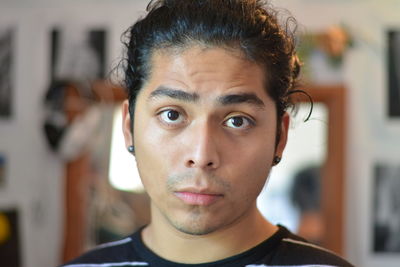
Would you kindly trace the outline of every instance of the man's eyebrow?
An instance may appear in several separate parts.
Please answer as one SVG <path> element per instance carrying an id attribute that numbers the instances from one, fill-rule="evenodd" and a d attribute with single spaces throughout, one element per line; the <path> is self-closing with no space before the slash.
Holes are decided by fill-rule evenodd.
<path id="1" fill-rule="evenodd" d="M 160 86 L 154 91 L 150 94 L 149 99 L 156 98 L 162 96 L 170 97 L 171 98 L 184 101 L 187 102 L 195 102 L 199 99 L 199 95 L 196 93 L 190 93 L 177 89 L 170 88 L 165 86 Z"/>
<path id="2" fill-rule="evenodd" d="M 256 95 L 253 93 L 240 93 L 236 94 L 232 94 L 219 97 L 217 101 L 221 104 L 224 105 L 230 105 L 235 104 L 248 103 L 256 106 L 260 108 L 264 108 L 265 106 L 264 102 Z"/>

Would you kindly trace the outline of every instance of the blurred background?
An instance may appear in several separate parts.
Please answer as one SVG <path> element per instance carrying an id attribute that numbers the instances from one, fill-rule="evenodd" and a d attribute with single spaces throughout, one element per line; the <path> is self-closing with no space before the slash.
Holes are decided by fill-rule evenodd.
<path id="1" fill-rule="evenodd" d="M 125 97 L 124 90 L 117 83 L 123 77 L 114 72 L 110 83 L 110 72 L 118 66 L 123 54 L 121 35 L 136 19 L 145 14 L 146 0 L 52 0 L 0 0 L 0 267 L 30 267 L 55 266 L 100 243 L 114 240 L 129 234 L 149 220 L 149 201 L 137 177 L 134 158 L 127 153 L 122 138 L 119 104 Z M 264 216 L 346 257 L 357 266 L 400 266 L 400 126 L 400 0 L 274 0 L 273 5 L 282 9 L 282 19 L 287 15 L 286 8 L 299 22 L 297 35 L 300 58 L 304 63 L 301 88 L 308 92 L 315 101 L 313 114 L 308 122 L 304 122 L 311 105 L 305 96 L 298 96 L 299 108 L 293 112 L 288 145 L 281 164 L 274 168 L 257 203 Z"/>

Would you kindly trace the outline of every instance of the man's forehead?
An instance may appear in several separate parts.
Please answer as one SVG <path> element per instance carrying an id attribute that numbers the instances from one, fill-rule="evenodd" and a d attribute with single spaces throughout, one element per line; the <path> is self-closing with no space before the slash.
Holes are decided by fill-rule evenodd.
<path id="1" fill-rule="evenodd" d="M 214 45 L 208 44 L 201 42 L 191 41 L 193 42 L 189 42 L 182 44 L 172 45 L 164 47 L 155 48 L 152 53 L 152 56 L 160 56 L 164 55 L 173 56 L 179 56 L 188 53 L 200 55 L 203 53 L 213 51 L 224 51 L 232 56 L 245 60 L 249 60 L 244 52 L 240 47 L 239 43 L 230 45 L 223 45 L 225 44 L 218 45 Z"/>
<path id="2" fill-rule="evenodd" d="M 175 76 L 179 78 L 184 78 L 181 76 L 190 77 L 200 74 L 213 74 L 218 75 L 222 79 L 227 77 L 226 74 L 235 84 L 235 80 L 249 78 L 251 75 L 251 79 L 246 79 L 249 81 L 257 79 L 265 81 L 265 66 L 251 60 L 247 59 L 239 49 L 227 49 L 223 47 L 214 47 L 205 49 L 201 47 L 196 46 L 188 48 L 180 53 L 169 53 L 170 50 L 160 49 L 156 51 L 151 56 L 149 67 L 149 79 L 156 75 L 158 77 L 166 75 Z"/>
<path id="3" fill-rule="evenodd" d="M 184 101 L 195 102 L 206 98 L 211 99 L 220 104 L 233 103 L 251 103 L 261 107 L 264 103 L 261 99 L 269 98 L 266 88 L 264 69 L 258 64 L 244 58 L 238 50 L 232 49 L 228 50 L 222 47 L 211 47 L 193 46 L 177 53 L 168 53 L 172 49 L 159 49 L 152 55 L 151 70 L 144 89 L 147 93 L 145 94 L 148 101 L 163 97 L 169 97 Z"/>
<path id="4" fill-rule="evenodd" d="M 193 68 L 203 65 L 198 63 L 204 63 L 205 59 L 209 61 L 214 61 L 215 64 L 209 65 L 216 68 L 220 66 L 218 63 L 220 63 L 222 67 L 226 68 L 228 66 L 223 63 L 226 61 L 234 62 L 236 66 L 240 66 L 247 69 L 250 66 L 257 66 L 264 71 L 264 66 L 246 57 L 245 53 L 239 47 L 219 46 L 210 46 L 194 44 L 195 45 L 190 45 L 181 47 L 179 46 L 175 47 L 161 48 L 155 50 L 151 53 L 150 68 L 154 70 L 165 67 L 167 65 L 173 65 L 177 67 L 184 65 L 189 72 L 188 66 Z M 208 54 L 208 58 L 204 56 Z"/>

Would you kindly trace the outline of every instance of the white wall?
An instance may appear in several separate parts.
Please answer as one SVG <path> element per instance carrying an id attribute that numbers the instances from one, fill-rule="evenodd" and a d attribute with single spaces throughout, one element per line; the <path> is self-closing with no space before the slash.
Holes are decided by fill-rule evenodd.
<path id="1" fill-rule="evenodd" d="M 142 12 L 147 4 L 143 1 L 96 1 L 92 3 L 88 1 L 57 1 L 18 1 L 0 1 L 0 23 L 1 27 L 9 25 L 14 28 L 15 55 L 14 62 L 13 114 L 10 120 L 0 119 L 0 152 L 6 156 L 8 162 L 6 180 L 6 185 L 0 189 L 0 208 L 18 208 L 20 215 L 20 227 L 23 262 L 23 267 L 54 266 L 60 264 L 62 248 L 62 242 L 64 206 L 64 189 L 63 162 L 52 153 L 46 145 L 42 129 L 43 119 L 43 112 L 42 99 L 49 82 L 50 44 L 50 31 L 54 26 L 66 24 L 74 24 L 80 27 L 103 27 L 107 30 L 108 46 L 108 64 L 121 55 L 120 35 Z"/>
<path id="2" fill-rule="evenodd" d="M 84 27 L 105 26 L 109 35 L 109 63 L 120 54 L 120 35 L 144 9 L 147 1 L 109 0 L 96 1 L 92 0 L 81 1 L 21 0 L 1 0 L 0 5 L 0 25 L 11 24 L 16 30 L 14 112 L 12 120 L 0 120 L 0 153 L 4 153 L 8 158 L 8 184 L 0 190 L 0 208 L 12 206 L 20 208 L 23 258 L 24 267 L 55 266 L 60 259 L 63 215 L 63 189 L 62 162 L 47 149 L 41 130 L 43 111 L 41 102 L 44 91 L 49 81 L 49 32 L 53 26 L 74 22 Z M 400 158 L 399 121 L 389 121 L 385 116 L 385 101 L 386 93 L 385 30 L 387 26 L 396 26 L 400 29 L 400 1 L 390 0 L 381 1 L 341 0 L 288 0 L 284 1 L 274 1 L 276 5 L 290 10 L 307 31 L 319 30 L 331 24 L 346 23 L 353 32 L 356 43 L 345 60 L 345 82 L 348 89 L 349 103 L 348 101 L 347 194 L 346 208 L 347 220 L 346 234 L 348 258 L 358 266 L 398 266 L 399 258 L 377 257 L 370 253 L 372 189 L 372 167 L 375 161 L 392 161 Z"/>
<path id="3" fill-rule="evenodd" d="M 292 0 L 284 2 L 285 8 L 289 9 L 307 31 L 318 30 L 332 24 L 344 23 L 349 27 L 355 39 L 355 47 L 350 50 L 345 61 L 345 84 L 348 90 L 348 118 L 347 122 L 348 130 L 347 136 L 348 140 L 347 153 L 346 211 L 347 217 L 346 237 L 348 258 L 357 266 L 399 266 L 400 256 L 388 255 L 377 256 L 372 253 L 372 197 L 373 167 L 376 162 L 399 162 L 400 156 L 400 120 L 389 121 L 386 115 L 386 37 L 385 33 L 388 27 L 400 28 L 400 1 L 355 1 L 330 1 Z M 283 6 L 283 0 L 278 2 Z"/>

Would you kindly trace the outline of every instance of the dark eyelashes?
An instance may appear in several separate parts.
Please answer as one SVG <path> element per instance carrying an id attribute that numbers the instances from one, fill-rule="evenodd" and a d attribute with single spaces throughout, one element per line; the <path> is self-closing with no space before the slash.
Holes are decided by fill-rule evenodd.
<path id="1" fill-rule="evenodd" d="M 173 127 L 178 128 L 185 124 L 187 121 L 187 115 L 183 112 L 176 108 L 166 108 L 156 112 L 156 116 L 159 121 L 164 125 L 168 127 Z M 232 114 L 231 116 L 227 115 L 221 124 L 229 128 L 239 130 L 243 129 L 248 129 L 252 127 L 256 126 L 256 121 L 250 116 L 249 116 L 242 114 Z M 235 118 L 240 118 L 244 121 L 242 125 L 237 126 L 233 125 L 234 126 L 229 126 L 229 124 L 233 122 L 229 120 L 231 120 Z M 175 118 L 177 119 L 171 119 L 167 113 L 172 111 L 177 113 L 178 117 Z"/>

